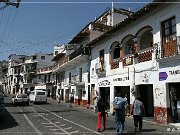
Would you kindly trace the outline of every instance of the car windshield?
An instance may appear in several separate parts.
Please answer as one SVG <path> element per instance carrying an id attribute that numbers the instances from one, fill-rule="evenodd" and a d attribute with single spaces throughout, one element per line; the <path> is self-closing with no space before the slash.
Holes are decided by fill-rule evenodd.
<path id="1" fill-rule="evenodd" d="M 19 98 L 25 98 L 29 97 L 25 94 L 21 94 L 21 95 L 16 96 Z"/>

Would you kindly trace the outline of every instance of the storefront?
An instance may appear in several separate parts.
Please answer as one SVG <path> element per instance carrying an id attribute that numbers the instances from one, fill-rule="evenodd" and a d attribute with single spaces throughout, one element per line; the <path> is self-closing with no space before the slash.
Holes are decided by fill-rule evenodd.
<path id="1" fill-rule="evenodd" d="M 170 61 L 167 62 L 169 63 L 160 63 L 159 70 L 159 79 L 158 88 L 155 89 L 156 94 L 158 90 L 159 91 L 162 91 L 158 94 L 162 95 L 160 101 L 158 102 L 162 103 L 156 108 L 159 108 L 155 110 L 156 115 L 155 118 L 156 122 L 165 124 L 170 123 L 179 123 L 180 121 L 180 67 L 179 63 L 180 63 L 178 59 L 174 59 Z M 163 105 L 164 104 L 166 105 Z"/>
<path id="2" fill-rule="evenodd" d="M 128 103 L 127 110 L 130 114 L 130 88 L 129 75 L 129 71 L 127 74 L 117 75 L 113 76 L 112 83 L 112 84 L 114 91 L 114 97 L 118 94 L 116 93 L 121 93 L 123 97 L 123 98 L 127 98 Z"/>
<path id="3" fill-rule="evenodd" d="M 98 84 L 99 90 L 99 94 L 100 96 L 103 100 L 107 109 L 109 110 L 110 108 L 110 81 L 107 79 L 102 79 L 104 80 L 100 80 Z"/>

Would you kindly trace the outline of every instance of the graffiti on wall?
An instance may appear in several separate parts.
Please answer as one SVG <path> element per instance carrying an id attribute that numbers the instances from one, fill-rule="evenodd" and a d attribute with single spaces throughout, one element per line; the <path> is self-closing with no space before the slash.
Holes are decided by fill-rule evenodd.
<path id="1" fill-rule="evenodd" d="M 165 99 L 165 92 L 164 88 L 162 88 L 156 87 L 155 90 L 155 100 L 157 101 L 158 105 L 163 106 L 163 102 L 166 102 L 164 101 Z"/>
<path id="2" fill-rule="evenodd" d="M 159 107 L 155 107 L 155 111 L 154 109 L 155 113 L 155 121 L 162 124 L 166 124 L 167 122 L 167 109 Z"/>

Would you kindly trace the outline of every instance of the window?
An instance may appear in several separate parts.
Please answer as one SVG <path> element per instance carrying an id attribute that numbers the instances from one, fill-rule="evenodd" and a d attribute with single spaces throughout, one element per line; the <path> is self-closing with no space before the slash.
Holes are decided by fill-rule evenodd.
<path id="1" fill-rule="evenodd" d="M 27 98 L 29 97 L 25 94 L 22 94 L 21 96 L 21 94 L 16 97 L 21 98 Z"/>
<path id="2" fill-rule="evenodd" d="M 69 74 L 69 83 L 71 83 L 71 71 Z"/>
<path id="3" fill-rule="evenodd" d="M 37 59 L 36 58 L 36 56 L 33 56 L 33 60 Z"/>
<path id="4" fill-rule="evenodd" d="M 55 51 L 55 55 L 59 54 L 58 53 L 58 51 Z"/>
<path id="5" fill-rule="evenodd" d="M 101 68 L 100 66 L 101 70 L 104 70 L 104 49 L 99 51 L 100 64 Z"/>
<path id="6" fill-rule="evenodd" d="M 52 75 L 48 75 L 48 82 L 50 82 L 51 76 Z"/>
<path id="7" fill-rule="evenodd" d="M 79 81 L 82 82 L 82 68 L 79 68 Z"/>
<path id="8" fill-rule="evenodd" d="M 170 40 L 171 36 L 173 40 L 176 40 L 176 24 L 175 17 L 172 17 L 162 22 L 161 25 L 162 29 L 161 27 L 162 31 L 162 37 L 165 42 L 166 43 L 170 42 Z"/>
<path id="9" fill-rule="evenodd" d="M 45 60 L 45 56 L 41 56 L 41 59 L 44 60 Z"/>
<path id="10" fill-rule="evenodd" d="M 44 78 L 44 83 L 46 83 L 47 79 L 47 75 L 45 75 Z"/>

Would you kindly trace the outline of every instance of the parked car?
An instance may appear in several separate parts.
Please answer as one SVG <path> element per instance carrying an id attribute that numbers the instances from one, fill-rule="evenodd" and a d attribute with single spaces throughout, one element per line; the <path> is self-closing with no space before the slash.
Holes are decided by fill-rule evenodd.
<path id="1" fill-rule="evenodd" d="M 37 103 L 47 103 L 47 92 L 43 90 L 38 90 L 40 89 L 36 90 L 36 89 L 32 91 L 31 92 L 29 96 L 30 102 Z"/>
<path id="2" fill-rule="evenodd" d="M 12 97 L 12 104 L 16 105 L 19 104 L 24 104 L 29 105 L 29 98 L 27 94 L 16 94 L 16 95 Z"/>

